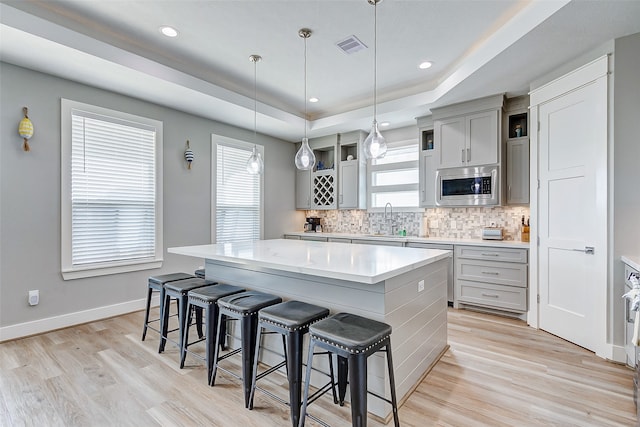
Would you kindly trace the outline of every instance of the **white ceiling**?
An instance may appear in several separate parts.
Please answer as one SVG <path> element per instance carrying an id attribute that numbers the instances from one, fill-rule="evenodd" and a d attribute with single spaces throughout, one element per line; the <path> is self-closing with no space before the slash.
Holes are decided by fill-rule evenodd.
<path id="1" fill-rule="evenodd" d="M 300 28 L 307 27 L 314 32 L 307 42 L 307 94 L 320 98 L 320 103 L 307 103 L 309 137 L 369 128 L 373 114 L 373 29 L 374 7 L 365 0 L 166 0 L 160 1 L 138 0 L 12 0 L 0 2 L 0 60 L 118 92 L 253 130 L 254 94 L 254 67 L 248 56 L 257 53 L 264 58 L 257 66 L 258 131 L 294 142 L 304 134 L 304 40 L 297 35 Z M 640 0 L 439 0 L 386 0 L 378 4 L 378 121 L 389 121 L 392 127 L 407 126 L 436 106 L 504 92 L 511 96 L 526 94 L 530 82 L 614 38 L 640 32 Z M 353 34 L 370 48 L 348 55 L 339 50 L 335 43 Z M 171 25 L 179 30 L 179 37 L 169 40 L 158 32 L 161 25 Z M 429 70 L 419 70 L 417 64 L 425 59 L 435 62 Z"/>

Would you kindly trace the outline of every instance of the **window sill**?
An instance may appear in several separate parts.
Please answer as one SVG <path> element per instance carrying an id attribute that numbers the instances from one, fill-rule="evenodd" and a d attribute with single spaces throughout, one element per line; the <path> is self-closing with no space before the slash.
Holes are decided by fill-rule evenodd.
<path id="1" fill-rule="evenodd" d="M 62 274 L 63 280 L 69 280 L 92 277 L 123 273 L 143 270 L 161 268 L 163 259 L 155 259 L 157 260 L 148 261 L 132 264 L 105 266 L 93 266 L 82 268 L 77 268 L 63 269 Z"/>

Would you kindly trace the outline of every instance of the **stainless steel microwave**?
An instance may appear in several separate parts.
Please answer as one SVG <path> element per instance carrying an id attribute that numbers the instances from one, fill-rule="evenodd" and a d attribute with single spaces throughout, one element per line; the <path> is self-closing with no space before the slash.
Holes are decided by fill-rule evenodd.
<path id="1" fill-rule="evenodd" d="M 481 166 L 477 167 L 471 167 L 444 169 L 436 171 L 436 204 L 440 206 L 494 206 L 500 204 L 500 170 L 499 166 Z"/>

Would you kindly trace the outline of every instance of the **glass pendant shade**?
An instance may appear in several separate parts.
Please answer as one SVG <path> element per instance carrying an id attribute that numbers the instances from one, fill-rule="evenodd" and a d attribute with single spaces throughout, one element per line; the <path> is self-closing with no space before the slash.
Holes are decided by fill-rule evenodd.
<path id="1" fill-rule="evenodd" d="M 252 153 L 247 161 L 246 165 L 246 169 L 249 174 L 254 175 L 258 175 L 263 173 L 264 167 L 264 163 L 261 154 L 257 150 L 255 145 L 252 152 Z"/>
<path id="2" fill-rule="evenodd" d="M 364 142 L 364 154 L 367 159 L 383 158 L 387 151 L 387 144 L 385 139 L 380 132 L 378 128 L 378 122 L 374 119 L 371 130 Z"/>
<path id="3" fill-rule="evenodd" d="M 316 160 L 315 156 L 308 143 L 308 138 L 302 138 L 302 143 L 300 148 L 296 154 L 295 159 L 295 164 L 298 170 L 310 170 L 314 167 Z"/>

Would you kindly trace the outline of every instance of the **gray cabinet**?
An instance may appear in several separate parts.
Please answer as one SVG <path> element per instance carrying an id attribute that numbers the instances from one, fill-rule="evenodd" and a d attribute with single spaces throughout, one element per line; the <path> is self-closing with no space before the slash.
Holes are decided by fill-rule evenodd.
<path id="1" fill-rule="evenodd" d="M 435 207 L 436 191 L 436 172 L 437 166 L 436 162 L 438 146 L 435 143 L 433 121 L 431 116 L 423 117 L 417 119 L 419 134 L 419 207 Z"/>
<path id="2" fill-rule="evenodd" d="M 468 102 L 433 109 L 434 127 L 434 141 L 437 147 L 437 168 L 443 168 L 478 166 L 501 163 L 501 133 L 503 96 L 499 95 Z"/>
<path id="3" fill-rule="evenodd" d="M 527 205 L 530 201 L 530 147 L 528 133 L 529 129 L 528 114 L 529 96 L 521 96 L 507 99 L 505 103 L 505 116 L 503 132 L 506 138 L 505 143 L 505 203 L 509 205 Z"/>
<path id="4" fill-rule="evenodd" d="M 339 135 L 338 167 L 338 209 L 366 209 L 366 161 L 361 151 L 362 143 L 367 135 L 362 131 L 355 131 Z"/>
<path id="5" fill-rule="evenodd" d="M 511 139 L 506 142 L 506 181 L 507 187 L 506 204 L 529 204 L 530 198 L 529 182 L 530 163 L 529 140 L 527 136 L 515 139 Z"/>
<path id="6" fill-rule="evenodd" d="M 311 209 L 311 171 L 296 170 L 296 176 L 295 189 L 296 193 L 295 200 L 295 205 L 296 209 L 300 209 L 307 210 Z"/>
<path id="7" fill-rule="evenodd" d="M 482 307 L 521 314 L 527 312 L 528 276 L 528 250 L 516 248 L 502 248 L 456 245 L 454 258 L 455 280 L 455 294 L 454 307 L 469 305 Z"/>

